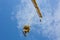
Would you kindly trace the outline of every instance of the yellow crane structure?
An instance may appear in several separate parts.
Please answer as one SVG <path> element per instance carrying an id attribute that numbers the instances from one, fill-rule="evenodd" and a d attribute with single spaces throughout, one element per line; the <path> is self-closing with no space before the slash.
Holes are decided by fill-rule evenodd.
<path id="1" fill-rule="evenodd" d="M 42 15 L 38 6 L 36 0 L 32 0 L 32 2 L 34 6 L 36 9 L 37 13 L 39 17 L 42 18 Z M 24 25 L 23 30 L 24 37 L 25 36 L 27 36 L 27 33 L 31 32 L 30 31 L 30 26 L 28 25 Z M 41 19 L 40 20 L 41 23 Z"/>
<path id="2" fill-rule="evenodd" d="M 30 26 L 28 25 L 24 25 L 23 32 L 24 36 L 27 36 L 27 32 L 28 34 L 30 30 Z"/>
<path id="3" fill-rule="evenodd" d="M 42 15 L 38 6 L 36 0 L 31 0 L 36 10 L 39 17 L 42 18 Z M 40 20 L 41 22 L 41 19 Z"/>

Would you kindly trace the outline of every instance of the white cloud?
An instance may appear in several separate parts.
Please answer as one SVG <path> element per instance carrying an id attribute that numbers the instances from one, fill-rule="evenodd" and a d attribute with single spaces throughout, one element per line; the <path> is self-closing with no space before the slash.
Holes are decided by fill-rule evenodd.
<path id="1" fill-rule="evenodd" d="M 59 32 L 60 28 L 60 0 L 57 5 L 58 5 L 56 9 L 54 10 L 56 11 L 52 11 L 54 12 L 54 16 L 52 16 L 48 14 L 44 15 L 47 17 L 43 19 L 48 19 L 49 20 L 45 20 L 44 24 L 44 27 L 42 27 L 43 31 L 43 35 L 48 36 L 49 40 L 52 40 L 50 39 L 55 40 L 60 40 L 60 30 Z M 53 22 L 53 21 L 54 20 L 53 26 L 51 23 Z M 48 8 L 48 10 L 49 10 L 49 9 Z M 46 12 L 46 11 L 45 10 L 45 12 Z M 47 11 L 47 13 L 48 13 L 48 12 Z M 53 12 L 51 12 L 51 13 L 52 13 Z M 45 28 L 45 26 L 46 26 L 46 27 Z M 43 21 L 44 21 L 44 20 L 43 20 Z"/>
<path id="2" fill-rule="evenodd" d="M 39 4 L 39 7 L 44 4 L 45 6 L 41 8 L 41 12 L 42 12 L 43 18 L 41 23 L 39 22 L 39 18 L 35 9 L 32 3 L 31 0 L 21 0 L 21 4 L 17 6 L 18 7 L 18 11 L 17 11 L 16 18 L 17 18 L 17 24 L 19 25 L 17 26 L 20 31 L 20 32 L 18 32 L 22 34 L 21 31 L 24 25 L 26 24 L 30 24 L 31 25 L 31 31 L 32 31 L 32 33 L 31 34 L 33 33 L 34 34 L 33 36 L 31 35 L 34 38 L 34 35 L 37 33 L 37 35 L 40 35 L 42 30 L 42 36 L 47 36 L 47 38 L 49 38 L 49 40 L 53 39 L 52 40 L 60 40 L 60 31 L 59 30 L 60 30 L 60 25 L 59 25 L 60 24 L 60 18 L 59 17 L 60 17 L 59 13 L 60 14 L 60 2 L 58 3 L 58 7 L 55 9 L 55 11 L 52 11 L 52 8 L 51 7 L 52 7 L 50 3 L 48 3 L 49 1 L 46 0 L 46 1 L 45 0 L 43 1 L 43 0 L 37 0 L 37 2 Z M 52 15 L 52 12 L 54 12 L 54 16 Z M 34 25 L 37 25 L 37 27 L 34 26 Z M 40 3 L 42 3 L 40 4 Z M 47 4 L 49 4 L 47 5 Z M 23 36 L 21 35 L 21 36 Z M 33 32 L 34 32 L 34 33 Z M 55 39 L 56 38 L 56 39 Z"/>
<path id="3" fill-rule="evenodd" d="M 55 11 L 55 16 L 54 14 L 55 18 L 54 16 L 55 20 L 55 25 L 54 26 L 56 27 L 55 30 L 57 38 L 57 40 L 60 40 L 60 30 L 59 32 L 60 28 L 60 0 L 57 7 L 57 9 Z"/>

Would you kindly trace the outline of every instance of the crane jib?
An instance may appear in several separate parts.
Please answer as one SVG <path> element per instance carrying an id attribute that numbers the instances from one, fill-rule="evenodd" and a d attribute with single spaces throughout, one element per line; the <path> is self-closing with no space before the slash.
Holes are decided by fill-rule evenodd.
<path id="1" fill-rule="evenodd" d="M 38 6 L 36 0 L 32 0 L 32 2 L 34 6 L 36 9 L 37 13 L 40 18 L 42 18 L 42 15 Z"/>

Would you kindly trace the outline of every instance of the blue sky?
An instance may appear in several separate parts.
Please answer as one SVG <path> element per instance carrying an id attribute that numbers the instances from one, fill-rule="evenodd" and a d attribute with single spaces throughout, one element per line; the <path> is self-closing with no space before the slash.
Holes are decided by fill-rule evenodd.
<path id="1" fill-rule="evenodd" d="M 60 28 L 60 24 L 59 26 L 60 22 L 60 17 L 59 19 L 60 15 L 59 16 L 60 13 L 60 0 L 36 0 L 41 11 L 42 15 L 43 15 L 42 22 L 39 22 L 39 16 L 38 16 L 36 11 L 31 1 L 32 0 L 0 0 L 0 40 L 60 40 L 60 30 L 59 32 Z M 23 33 L 22 32 L 23 26 L 27 24 L 28 24 L 32 27 L 29 28 L 31 28 L 30 32 L 27 37 L 24 37 Z"/>
<path id="2" fill-rule="evenodd" d="M 19 0 L 0 0 L 0 40 L 18 40 L 18 35 L 19 37 L 18 33 L 17 28 L 16 29 L 17 24 L 16 20 L 13 21 L 15 22 L 11 21 L 11 14 L 13 10 L 13 9 L 19 2 Z"/>

